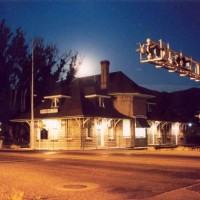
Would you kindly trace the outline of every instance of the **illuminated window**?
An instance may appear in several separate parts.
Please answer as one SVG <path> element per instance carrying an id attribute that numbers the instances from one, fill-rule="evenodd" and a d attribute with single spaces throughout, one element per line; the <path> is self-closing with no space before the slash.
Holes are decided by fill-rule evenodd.
<path id="1" fill-rule="evenodd" d="M 102 122 L 98 121 L 96 123 L 96 128 L 97 130 L 101 130 L 103 126 L 102 127 Z"/>
<path id="2" fill-rule="evenodd" d="M 126 137 L 130 137 L 131 135 L 131 127 L 130 120 L 126 119 L 127 120 L 123 120 L 123 136 Z"/>
<path id="3" fill-rule="evenodd" d="M 41 138 L 41 131 L 42 130 L 38 129 L 37 134 L 37 140 L 40 140 Z"/>
<path id="4" fill-rule="evenodd" d="M 86 138 L 92 138 L 92 129 L 91 120 L 88 120 L 84 126 L 85 126 L 86 132 Z"/>
<path id="5" fill-rule="evenodd" d="M 114 140 L 115 138 L 113 125 L 113 121 L 111 120 L 107 122 L 108 132 L 108 136 L 109 140 Z"/>
<path id="6" fill-rule="evenodd" d="M 135 137 L 138 138 L 146 138 L 146 129 L 144 128 L 136 128 L 135 131 Z"/>
<path id="7" fill-rule="evenodd" d="M 46 128 L 44 129 L 46 129 L 48 138 L 52 140 L 58 140 L 58 130 L 59 130 L 61 125 L 60 120 L 52 119 L 53 120 L 48 119 L 50 120 L 42 120 L 43 123 Z"/>

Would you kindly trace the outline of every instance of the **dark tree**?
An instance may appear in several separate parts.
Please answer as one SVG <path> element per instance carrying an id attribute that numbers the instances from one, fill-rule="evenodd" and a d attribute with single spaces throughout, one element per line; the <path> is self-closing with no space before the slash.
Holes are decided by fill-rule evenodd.
<path id="1" fill-rule="evenodd" d="M 12 138 L 11 143 L 20 138 L 28 141 L 28 127 L 24 128 L 18 124 L 9 126 L 9 119 L 14 118 L 25 112 L 30 111 L 30 103 L 32 68 L 32 62 L 34 65 L 34 93 L 36 94 L 35 101 L 35 105 L 39 104 L 44 95 L 48 95 L 53 89 L 55 85 L 69 84 L 75 76 L 76 72 L 76 67 L 81 64 L 81 59 L 79 59 L 78 53 L 70 51 L 60 54 L 56 45 L 50 44 L 45 44 L 43 38 L 37 38 L 30 42 L 26 42 L 25 34 L 21 28 L 17 28 L 13 33 L 6 24 L 4 19 L 0 23 L 0 122 L 4 122 L 5 130 L 4 132 L 0 132 L 0 135 L 4 135 L 7 138 Z M 10 131 L 15 128 L 15 132 Z M 23 133 L 23 137 L 18 135 Z"/>
<path id="2" fill-rule="evenodd" d="M 38 103 L 45 94 L 48 94 L 51 85 L 54 85 L 56 81 L 52 74 L 52 69 L 56 62 L 58 51 L 57 47 L 54 45 L 46 45 L 45 46 L 44 41 L 42 38 L 38 38 L 34 40 L 33 45 L 33 52 L 34 72 L 34 92 L 37 96 L 37 98 L 35 98 L 36 102 Z M 30 75 L 28 76 L 31 76 L 31 72 Z"/>
<path id="3" fill-rule="evenodd" d="M 25 33 L 19 28 L 18 28 L 12 39 L 11 43 L 8 49 L 9 57 L 9 63 L 11 67 L 12 65 L 12 71 L 10 74 L 9 80 L 10 92 L 10 110 L 12 115 L 21 112 L 25 111 L 26 103 L 25 98 L 28 90 L 27 85 L 29 85 L 30 80 L 29 76 L 26 75 L 30 73 L 30 64 L 31 62 L 30 57 L 28 51 L 28 45 L 25 40 Z"/>
<path id="4" fill-rule="evenodd" d="M 9 112 L 9 87 L 10 89 L 9 80 L 10 74 L 12 71 L 12 66 L 8 64 L 10 63 L 8 61 L 10 56 L 9 55 L 8 51 L 10 43 L 10 38 L 11 40 L 12 34 L 10 28 L 6 26 L 5 20 L 2 20 L 0 23 L 0 112 L 0 120 L 3 121 L 8 120 Z"/>
<path id="5" fill-rule="evenodd" d="M 54 87 L 60 83 L 64 84 L 68 84 L 72 81 L 75 76 L 76 72 L 76 67 L 81 64 L 81 60 L 78 56 L 78 54 L 79 53 L 70 51 L 66 52 L 61 55 L 60 54 L 58 49 L 55 45 L 49 44 L 45 45 L 43 40 L 42 38 L 38 38 L 34 40 L 34 46 L 33 44 L 34 49 L 33 53 L 34 53 L 33 59 L 34 63 L 34 85 L 35 89 L 34 91 L 37 97 L 36 103 L 40 103 L 41 99 L 44 96 L 50 94 Z"/>
<path id="6" fill-rule="evenodd" d="M 75 52 L 69 51 L 62 56 L 57 64 L 57 68 L 55 70 L 54 75 L 58 81 L 59 83 L 64 84 L 69 84 L 75 77 L 77 70 L 81 64 L 82 62 L 82 58 L 80 58 L 78 52 Z"/>
<path id="7" fill-rule="evenodd" d="M 71 82 L 75 76 L 76 72 L 76 68 L 81 62 L 77 52 L 69 51 L 61 54 L 55 44 L 45 44 L 43 38 L 37 38 L 32 41 L 34 42 L 27 42 L 24 33 L 21 28 L 17 28 L 15 32 L 12 32 L 3 19 L 0 23 L 0 108 L 2 115 L 0 113 L 0 121 L 3 118 L 8 120 L 10 117 L 14 117 L 26 111 L 30 110 L 30 99 L 31 77 L 32 58 L 33 58 L 34 68 L 34 93 L 36 94 L 35 103 L 39 104 L 44 95 L 46 95 L 52 90 L 52 86 L 60 83 L 67 84 Z M 32 57 L 32 49 L 34 53 Z"/>

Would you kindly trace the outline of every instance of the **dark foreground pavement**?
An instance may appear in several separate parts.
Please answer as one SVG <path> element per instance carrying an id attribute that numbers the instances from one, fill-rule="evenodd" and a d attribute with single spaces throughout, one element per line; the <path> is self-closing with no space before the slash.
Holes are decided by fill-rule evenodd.
<path id="1" fill-rule="evenodd" d="M 7 151 L 0 151 L 0 199 L 5 200 L 35 200 L 39 199 L 62 200 L 77 200 L 81 199 L 100 200 L 113 200 L 136 199 L 159 200 L 182 200 L 189 199 L 193 200 L 200 199 L 200 152 L 192 151 L 188 152 L 184 151 L 159 151 L 112 149 L 114 150 L 97 150 L 75 151 L 33 151 L 29 150 Z"/>

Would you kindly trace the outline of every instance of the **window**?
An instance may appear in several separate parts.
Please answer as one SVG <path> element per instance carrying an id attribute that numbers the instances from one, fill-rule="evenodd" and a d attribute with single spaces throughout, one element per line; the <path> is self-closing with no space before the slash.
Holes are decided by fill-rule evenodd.
<path id="1" fill-rule="evenodd" d="M 58 140 L 58 136 L 61 123 L 60 124 L 60 120 L 52 119 L 48 119 L 46 120 L 42 120 L 41 130 L 39 131 L 41 131 L 39 137 L 40 135 L 40 139 L 47 139 L 54 140 Z"/>
<path id="2" fill-rule="evenodd" d="M 135 131 L 135 138 L 146 138 L 146 129 L 144 128 L 136 128 Z"/>
<path id="3" fill-rule="evenodd" d="M 147 112 L 152 112 L 152 108 L 150 104 L 147 104 Z"/>
<path id="4" fill-rule="evenodd" d="M 92 138 L 92 134 L 91 127 L 87 127 L 89 128 L 86 128 L 86 138 Z"/>
<path id="5" fill-rule="evenodd" d="M 88 120 L 85 125 L 86 133 L 86 138 L 92 138 L 92 127 L 91 122 L 92 121 Z"/>
<path id="6" fill-rule="evenodd" d="M 52 105 L 51 106 L 52 108 L 56 108 L 59 107 L 59 98 L 53 98 L 52 101 Z"/>
<path id="7" fill-rule="evenodd" d="M 130 120 L 126 119 L 127 120 L 123 120 L 123 136 L 126 137 L 130 137 L 131 135 L 131 125 Z"/>
<path id="8" fill-rule="evenodd" d="M 108 132 L 108 136 L 109 140 L 114 140 L 115 138 L 114 134 L 113 121 L 111 120 L 107 122 Z"/>
<path id="9" fill-rule="evenodd" d="M 41 138 L 41 129 L 38 129 L 37 134 L 37 140 L 40 140 Z"/>
<path id="10" fill-rule="evenodd" d="M 100 107 L 101 107 L 105 108 L 104 99 L 105 98 L 100 97 L 98 98 L 99 106 Z"/>
<path id="11" fill-rule="evenodd" d="M 43 139 L 48 139 L 48 131 L 47 130 L 43 128 L 40 132 L 40 138 Z"/>

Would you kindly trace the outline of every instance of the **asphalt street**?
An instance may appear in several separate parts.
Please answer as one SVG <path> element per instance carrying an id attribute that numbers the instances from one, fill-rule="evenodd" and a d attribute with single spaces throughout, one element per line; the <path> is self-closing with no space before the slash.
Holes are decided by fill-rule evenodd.
<path id="1" fill-rule="evenodd" d="M 0 199 L 11 199 L 18 200 L 25 199 L 29 200 L 33 199 L 68 200 L 77 200 L 81 199 L 104 200 L 146 199 L 150 200 L 165 199 L 173 200 L 186 199 L 200 199 L 200 152 L 191 152 L 157 151 L 153 152 L 144 150 L 139 151 L 131 150 L 119 150 L 98 150 L 76 151 L 0 151 Z"/>

